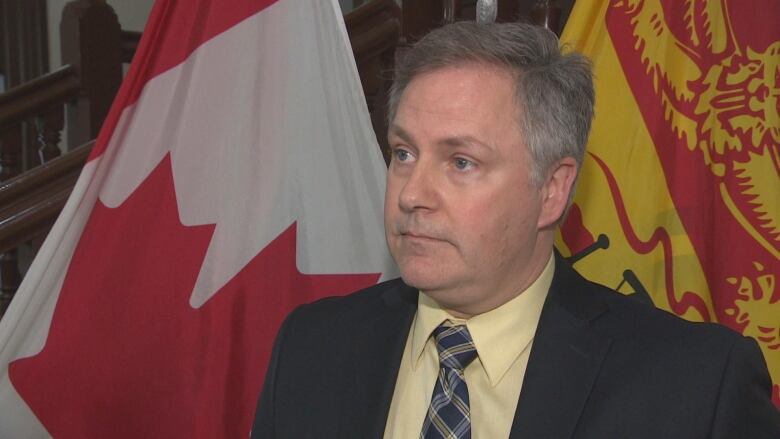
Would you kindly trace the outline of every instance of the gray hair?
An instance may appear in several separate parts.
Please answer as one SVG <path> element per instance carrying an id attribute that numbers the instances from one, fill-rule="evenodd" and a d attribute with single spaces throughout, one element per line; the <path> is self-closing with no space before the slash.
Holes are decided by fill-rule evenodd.
<path id="1" fill-rule="evenodd" d="M 418 75 L 439 69 L 471 63 L 482 63 L 509 70 L 516 77 L 515 90 L 520 117 L 519 124 L 533 161 L 530 171 L 532 181 L 538 185 L 542 184 L 551 166 L 564 157 L 574 157 L 579 168 L 582 162 L 593 115 L 594 89 L 590 62 L 586 57 L 575 52 L 563 53 L 556 36 L 545 28 L 523 23 L 477 23 L 464 21 L 441 27 L 429 33 L 408 50 L 397 63 L 388 103 L 388 121 L 393 122 L 403 92 L 412 80 Z"/>

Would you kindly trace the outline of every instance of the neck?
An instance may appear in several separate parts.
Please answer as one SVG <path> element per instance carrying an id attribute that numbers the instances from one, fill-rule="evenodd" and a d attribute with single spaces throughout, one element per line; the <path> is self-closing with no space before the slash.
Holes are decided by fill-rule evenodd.
<path id="1" fill-rule="evenodd" d="M 551 239 L 537 241 L 547 245 L 537 245 L 531 257 L 522 269 L 518 270 L 518 275 L 505 284 L 498 284 L 487 287 L 481 287 L 491 290 L 478 292 L 466 291 L 448 294 L 449 297 L 480 297 L 489 299 L 474 303 L 455 306 L 443 303 L 437 299 L 438 294 L 428 294 L 445 310 L 455 318 L 467 320 L 472 317 L 495 309 L 514 299 L 525 291 L 539 278 L 546 267 L 552 253 L 553 243 Z"/>

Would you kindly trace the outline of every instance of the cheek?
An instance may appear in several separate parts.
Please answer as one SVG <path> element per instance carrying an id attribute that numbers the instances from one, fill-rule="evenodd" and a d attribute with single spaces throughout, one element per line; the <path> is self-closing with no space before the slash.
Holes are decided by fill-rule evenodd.
<path id="1" fill-rule="evenodd" d="M 513 197 L 502 194 L 499 196 L 482 198 L 483 203 L 474 204 L 463 217 L 467 219 L 460 224 L 461 236 L 468 236 L 467 246 L 471 255 L 477 265 L 493 264 L 497 259 L 502 260 L 514 252 L 516 248 L 530 239 L 534 232 L 533 224 L 530 220 L 534 217 L 529 200 L 524 200 L 515 193 Z"/>
<path id="2" fill-rule="evenodd" d="M 461 210 L 461 216 L 457 217 L 458 224 L 455 229 L 465 257 L 471 260 L 472 265 L 482 265 L 495 256 L 505 244 L 507 234 L 511 228 L 511 218 L 494 202 L 483 202 L 479 203 L 471 203 L 470 208 Z M 481 201 L 488 201 L 487 197 Z"/>
<path id="3" fill-rule="evenodd" d="M 386 186 L 384 202 L 384 208 L 385 222 L 387 223 L 388 219 L 397 208 L 398 190 L 397 191 L 398 184 L 395 180 L 388 175 L 386 182 Z"/>

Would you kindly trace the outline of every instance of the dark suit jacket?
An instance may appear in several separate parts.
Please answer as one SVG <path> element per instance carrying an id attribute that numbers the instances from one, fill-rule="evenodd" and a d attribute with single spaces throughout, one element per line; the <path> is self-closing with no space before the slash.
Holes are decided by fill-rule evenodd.
<path id="1" fill-rule="evenodd" d="M 654 438 L 780 438 L 780 415 L 770 400 L 770 382 L 765 363 L 755 342 L 718 325 L 690 323 L 581 278 L 570 266 L 559 258 L 551 288 L 541 315 L 511 431 L 511 438 Z M 279 331 L 256 416 L 252 438 L 382 438 L 401 357 L 416 308 L 418 291 L 395 279 L 342 298 L 331 298 L 301 307 L 291 313 Z"/>

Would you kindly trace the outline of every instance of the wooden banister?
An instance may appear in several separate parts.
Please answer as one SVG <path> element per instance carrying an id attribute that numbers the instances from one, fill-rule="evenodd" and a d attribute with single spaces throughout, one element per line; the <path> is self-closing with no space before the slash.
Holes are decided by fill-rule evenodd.
<path id="1" fill-rule="evenodd" d="M 60 105 L 64 102 L 78 95 L 80 87 L 80 81 L 75 68 L 67 65 L 58 69 L 11 89 L 4 93 L 0 94 L 0 128 L 11 126 L 38 115 L 56 105 Z"/>
<path id="2" fill-rule="evenodd" d="M 75 66 L 82 84 L 78 98 L 69 104 L 69 116 L 67 122 L 68 145 L 80 145 L 96 137 L 122 80 L 121 28 L 113 8 L 103 0 L 74 0 L 67 3 L 64 7 L 60 26 L 62 63 Z"/>
<path id="3" fill-rule="evenodd" d="M 89 142 L 59 157 L 4 182 L 0 183 L 0 235 L 0 253 L 10 250 L 35 237 L 47 233 L 66 201 L 95 142 Z"/>
<path id="4" fill-rule="evenodd" d="M 344 19 L 348 32 L 357 27 L 364 27 L 373 25 L 378 21 L 382 21 L 386 19 L 396 19 L 400 20 L 400 9 L 397 5 L 394 0 L 375 0 L 366 3 L 356 8 L 350 12 L 344 15 Z"/>
<path id="5" fill-rule="evenodd" d="M 378 54 L 390 48 L 394 48 L 400 35 L 400 22 L 396 20 L 388 20 L 380 23 L 376 26 L 366 30 L 366 31 L 356 35 L 350 39 L 355 58 L 358 60 Z"/>
<path id="6" fill-rule="evenodd" d="M 375 93 L 377 84 L 376 78 L 371 77 L 365 66 L 388 54 L 392 54 L 399 41 L 401 33 L 401 12 L 394 0 L 374 0 L 359 7 L 344 16 L 345 24 L 358 69 L 361 76 L 361 81 L 366 96 Z"/>
<path id="7" fill-rule="evenodd" d="M 64 119 L 64 103 L 76 99 L 81 89 L 80 79 L 74 67 L 68 65 L 15 87 L 0 95 L 0 184 L 2 188 L 26 176 L 25 169 L 35 167 L 36 161 L 28 158 L 25 166 L 25 157 L 32 157 L 33 141 L 24 142 L 26 131 L 28 139 L 39 138 L 38 159 L 42 164 L 60 155 L 59 142 Z M 0 198 L 0 228 L 4 237 L 0 238 L 0 314 L 1 316 L 21 281 L 17 247 L 31 239 L 45 234 L 61 209 L 73 184 L 69 181 L 54 181 L 52 185 L 44 185 L 29 193 L 20 193 L 23 203 L 7 197 Z M 6 190 L 7 194 L 17 190 Z"/>
<path id="8" fill-rule="evenodd" d="M 132 60 L 142 35 L 142 32 L 122 30 L 120 36 L 121 58 L 123 63 L 129 64 Z"/>

